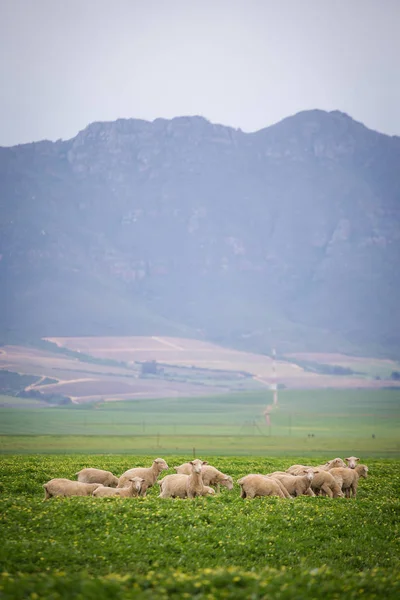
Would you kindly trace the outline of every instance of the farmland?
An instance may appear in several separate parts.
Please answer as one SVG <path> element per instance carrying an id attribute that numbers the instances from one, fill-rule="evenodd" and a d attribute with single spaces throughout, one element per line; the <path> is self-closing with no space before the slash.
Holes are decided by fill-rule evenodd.
<path id="1" fill-rule="evenodd" d="M 253 454 L 295 455 L 300 453 L 309 456 L 342 452 L 359 452 L 367 456 L 400 457 L 400 392 L 396 390 L 280 390 L 278 406 L 272 405 L 272 392 L 266 390 L 262 392 L 247 392 L 195 398 L 167 398 L 141 399 L 50 408 L 34 407 L 29 410 L 29 403 L 19 406 L 20 398 L 9 398 L 6 406 L 0 409 L 0 452 L 122 452 L 138 453 L 161 452 L 170 454 L 196 451 L 222 455 Z M 264 411 L 269 406 L 270 425 L 265 422 Z"/>
<path id="2" fill-rule="evenodd" d="M 316 598 L 397 598 L 400 593 L 398 515 L 399 461 L 368 459 L 370 477 L 361 481 L 357 500 L 301 497 L 293 500 L 273 498 L 240 499 L 237 483 L 232 491 L 224 489 L 216 497 L 187 500 L 160 500 L 154 487 L 145 499 L 91 498 L 52 499 L 44 504 L 42 483 L 55 476 L 72 478 L 81 467 L 92 465 L 119 473 L 136 464 L 148 465 L 155 456 L 76 455 L 67 456 L 3 456 L 0 463 L 1 496 L 0 509 L 3 537 L 0 553 L 1 570 L 0 587 L 4 599 L 93 597 L 97 599 L 160 598 L 240 598 L 245 599 L 309 597 Z M 204 457 L 236 480 L 248 472 L 267 472 L 305 461 L 304 455 L 292 459 L 264 457 Z M 168 461 L 171 474 L 173 466 L 187 459 L 187 455 L 179 455 Z M 311 464 L 317 464 L 323 457 L 315 457 Z"/>
<path id="3" fill-rule="evenodd" d="M 37 342 L 39 347 L 27 346 L 4 346 L 0 353 L 0 369 L 34 378 L 27 389 L 39 394 L 45 394 L 67 398 L 78 404 L 95 402 L 101 400 L 111 401 L 138 398 L 164 398 L 189 397 L 266 389 L 274 380 L 273 362 L 270 356 L 245 352 L 222 347 L 202 340 L 180 338 L 127 336 L 115 337 L 50 338 Z M 338 355 L 308 355 L 298 354 L 276 359 L 276 373 L 278 384 L 289 389 L 379 389 L 387 387 L 400 387 L 400 382 L 390 378 L 390 374 L 400 368 L 397 362 Z M 142 364 L 153 361 L 157 366 L 154 374 L 142 374 Z M 339 375 L 335 374 L 334 369 L 346 367 L 347 371 Z"/>

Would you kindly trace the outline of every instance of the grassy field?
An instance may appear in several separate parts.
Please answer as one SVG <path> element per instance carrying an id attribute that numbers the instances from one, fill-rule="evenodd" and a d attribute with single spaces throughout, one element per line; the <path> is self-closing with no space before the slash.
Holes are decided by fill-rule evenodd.
<path id="1" fill-rule="evenodd" d="M 106 402 L 85 406 L 28 409 L 29 403 L 17 409 L 9 405 L 0 409 L 0 452 L 126 452 L 141 453 L 162 451 L 169 454 L 193 451 L 222 454 L 255 454 L 268 452 L 276 454 L 316 454 L 320 453 L 357 452 L 367 456 L 394 457 L 400 456 L 400 392 L 396 390 L 302 391 L 284 390 L 279 393 L 279 403 L 270 412 L 271 426 L 267 425 L 262 411 L 273 403 L 270 391 L 195 398 L 154 399 L 119 402 Z M 13 398 L 16 403 L 21 399 Z"/>
<path id="2" fill-rule="evenodd" d="M 398 598 L 400 593 L 399 508 L 400 460 L 369 460 L 370 477 L 361 481 L 357 500 L 301 497 L 293 500 L 273 498 L 240 499 L 237 483 L 232 491 L 223 489 L 220 495 L 192 500 L 163 500 L 158 497 L 158 486 L 153 487 L 145 499 L 89 498 L 52 499 L 44 504 L 42 484 L 54 476 L 73 478 L 76 471 L 87 465 L 108 469 L 117 474 L 134 465 L 149 465 L 155 456 L 3 456 L 0 460 L 0 516 L 2 528 L 0 594 L 5 600 L 91 598 L 142 599 L 195 598 L 200 600 L 227 599 L 358 598 Z M 244 474 L 286 468 L 292 463 L 305 461 L 304 455 L 291 459 L 264 457 L 208 458 L 218 467 L 236 480 Z M 169 462 L 170 467 L 187 459 L 184 454 Z M 316 457 L 311 463 L 317 464 L 323 457 Z"/>

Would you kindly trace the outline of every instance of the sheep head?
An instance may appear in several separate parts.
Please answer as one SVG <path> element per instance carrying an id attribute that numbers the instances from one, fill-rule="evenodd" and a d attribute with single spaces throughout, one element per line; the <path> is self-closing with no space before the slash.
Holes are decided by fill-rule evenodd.
<path id="1" fill-rule="evenodd" d="M 362 464 L 358 464 L 360 465 L 357 465 L 356 470 L 360 478 L 361 477 L 368 478 L 368 466 Z"/>
<path id="2" fill-rule="evenodd" d="M 201 473 L 201 469 L 202 465 L 204 465 L 208 464 L 207 461 L 203 461 L 199 459 L 194 459 L 196 460 L 190 461 L 190 463 L 192 466 L 192 471 L 199 474 Z"/>
<path id="3" fill-rule="evenodd" d="M 132 477 L 132 478 L 128 480 L 130 481 L 135 489 L 139 492 L 141 491 L 142 484 L 145 482 L 145 479 L 138 477 Z"/>
<path id="4" fill-rule="evenodd" d="M 233 481 L 232 477 L 228 476 L 225 476 L 220 482 L 221 485 L 225 487 L 229 490 L 232 490 L 233 488 Z"/>
<path id="5" fill-rule="evenodd" d="M 308 469 L 306 473 L 306 475 L 307 479 L 311 482 L 313 480 L 314 476 L 314 470 L 312 469 Z"/>
<path id="6" fill-rule="evenodd" d="M 159 472 L 160 472 L 163 470 L 168 470 L 169 467 L 165 460 L 161 458 L 157 458 L 156 460 L 155 458 L 153 465 L 155 465 Z"/>
<path id="7" fill-rule="evenodd" d="M 354 456 L 352 456 L 344 459 L 348 464 L 346 465 L 353 470 L 356 466 L 356 464 L 360 459 Z"/>

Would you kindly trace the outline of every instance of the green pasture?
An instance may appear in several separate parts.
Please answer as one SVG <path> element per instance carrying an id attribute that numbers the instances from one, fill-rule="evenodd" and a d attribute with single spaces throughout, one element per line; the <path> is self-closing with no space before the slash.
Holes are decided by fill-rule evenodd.
<path id="1" fill-rule="evenodd" d="M 271 425 L 267 424 L 263 413 L 266 407 L 272 405 L 272 394 L 268 391 L 192 398 L 148 399 L 120 402 L 108 402 L 80 406 L 29 408 L 30 404 L 19 405 L 20 398 L 11 398 L 8 406 L 0 408 L 0 452 L 132 452 L 141 453 L 163 451 L 169 454 L 196 450 L 224 454 L 257 454 L 267 452 L 292 455 L 300 452 L 307 455 L 322 453 L 358 452 L 371 456 L 400 456 L 400 390 L 333 390 L 299 391 L 279 391 L 278 406 L 271 407 L 270 416 Z M 20 407 L 13 408 L 12 400 Z"/>
<path id="2" fill-rule="evenodd" d="M 301 497 L 294 499 L 266 498 L 241 500 L 237 483 L 231 492 L 224 488 L 217 496 L 192 500 L 159 499 L 157 485 L 150 489 L 147 498 L 55 498 L 43 503 L 43 483 L 54 477 L 72 478 L 81 467 L 90 466 L 106 469 L 118 474 L 133 466 L 150 465 L 155 455 L 75 455 L 66 456 L 10 455 L 0 457 L 0 520 L 2 535 L 0 550 L 0 596 L 6 600 L 71 599 L 179 599 L 218 600 L 223 598 L 247 600 L 309 598 L 394 599 L 400 596 L 400 557 L 399 510 L 400 461 L 368 459 L 369 477 L 361 480 L 357 499 L 338 499 Z M 221 457 L 202 455 L 235 480 L 251 472 L 265 473 L 308 460 L 303 454 L 292 458 L 263 456 Z M 187 460 L 188 456 L 181 454 L 168 461 L 172 473 L 172 466 Z M 308 462 L 317 464 L 325 459 L 319 455 Z"/>

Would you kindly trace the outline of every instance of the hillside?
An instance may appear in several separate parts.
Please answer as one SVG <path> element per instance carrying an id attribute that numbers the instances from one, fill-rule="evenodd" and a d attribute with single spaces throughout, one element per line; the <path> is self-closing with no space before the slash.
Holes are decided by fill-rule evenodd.
<path id="1" fill-rule="evenodd" d="M 300 113 L 262 131 L 247 133 L 211 123 L 200 117 L 186 117 L 150 122 L 132 119 L 106 123 L 93 123 L 69 141 L 44 141 L 0 150 L 1 215 L 0 220 L 0 283 L 1 287 L 0 326 L 3 341 L 38 336 L 125 335 L 162 335 L 203 338 L 256 351 L 269 351 L 273 344 L 279 352 L 324 351 L 400 356 L 399 258 L 400 138 L 386 136 L 370 130 L 343 113 L 314 110 Z"/>

